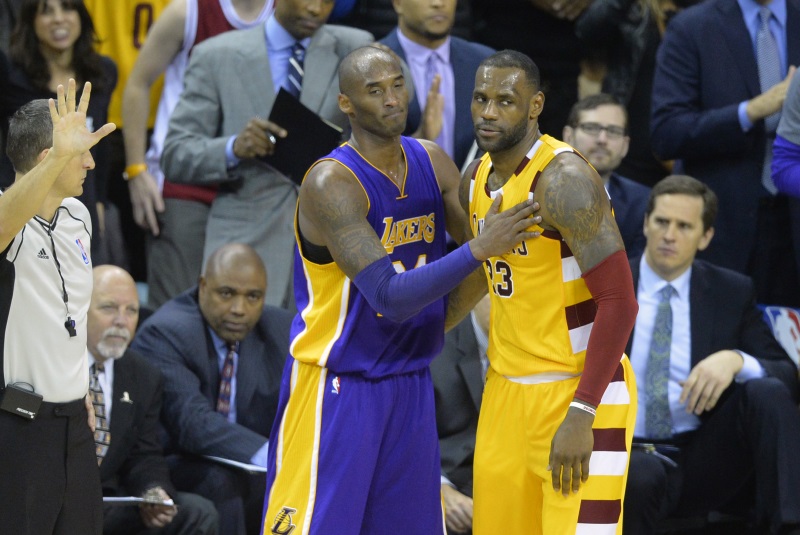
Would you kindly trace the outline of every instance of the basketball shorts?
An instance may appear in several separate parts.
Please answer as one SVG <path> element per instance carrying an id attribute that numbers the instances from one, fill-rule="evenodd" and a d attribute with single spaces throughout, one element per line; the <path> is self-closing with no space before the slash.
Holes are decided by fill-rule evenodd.
<path id="1" fill-rule="evenodd" d="M 324 368 L 299 362 L 289 356 L 284 372 L 277 417 L 271 433 L 268 460 L 267 486 L 262 534 L 336 535 L 443 535 L 444 521 L 440 482 L 440 464 L 432 381 L 428 369 L 376 379 L 368 379 L 356 374 L 337 375 Z"/>
<path id="2" fill-rule="evenodd" d="M 635 381 L 628 357 L 623 357 L 613 379 L 604 393 L 593 425 L 594 445 L 591 457 L 588 482 L 581 485 L 579 492 L 565 496 L 553 490 L 551 472 L 547 470 L 552 439 L 563 421 L 578 384 L 580 376 L 549 382 L 528 384 L 504 377 L 489 369 L 478 425 L 474 466 L 474 506 L 473 535 L 494 535 L 501 533 L 535 535 L 542 534 L 613 535 L 622 533 L 622 506 L 637 405 Z"/>

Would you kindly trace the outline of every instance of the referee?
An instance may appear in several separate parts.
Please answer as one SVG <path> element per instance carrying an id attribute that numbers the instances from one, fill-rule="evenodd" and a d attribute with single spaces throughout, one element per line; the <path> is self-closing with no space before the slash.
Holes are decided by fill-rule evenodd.
<path id="1" fill-rule="evenodd" d="M 90 421 L 86 401 L 88 378 L 86 351 L 86 316 L 92 290 L 92 268 L 90 255 L 91 225 L 87 208 L 73 197 L 81 194 L 87 171 L 95 166 L 89 149 L 116 127 L 109 123 L 91 134 L 85 125 L 91 87 L 87 82 L 76 109 L 76 82 L 70 78 L 67 89 L 58 85 L 57 100 L 33 100 L 18 110 L 10 120 L 7 151 L 16 171 L 15 183 L 0 196 L 0 400 L 0 529 L 7 535 L 27 534 L 101 535 L 103 522 L 100 482 Z"/>

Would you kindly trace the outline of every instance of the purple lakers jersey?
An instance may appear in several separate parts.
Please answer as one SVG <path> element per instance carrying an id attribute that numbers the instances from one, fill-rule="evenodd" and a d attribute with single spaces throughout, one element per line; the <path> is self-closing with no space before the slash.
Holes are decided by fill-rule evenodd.
<path id="1" fill-rule="evenodd" d="M 325 367 L 336 373 L 359 373 L 370 379 L 422 369 L 439 353 L 443 344 L 445 299 L 440 299 L 424 308 L 414 317 L 401 323 L 390 321 L 376 312 L 336 263 L 317 264 L 304 257 L 296 245 L 294 283 L 298 313 L 293 322 L 290 338 L 290 353 L 296 360 Z M 350 171 L 363 187 L 369 202 L 367 219 L 382 242 L 398 273 L 438 260 L 446 253 L 444 210 L 443 201 L 430 157 L 425 148 L 416 140 L 402 136 L 401 142 L 406 162 L 406 173 L 400 188 L 386 175 L 368 162 L 350 144 L 343 144 L 320 161 L 336 161 Z"/>

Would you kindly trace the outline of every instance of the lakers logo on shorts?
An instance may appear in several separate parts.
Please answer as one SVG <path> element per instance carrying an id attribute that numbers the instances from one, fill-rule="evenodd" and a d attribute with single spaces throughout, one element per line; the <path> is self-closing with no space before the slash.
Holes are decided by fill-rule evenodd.
<path id="1" fill-rule="evenodd" d="M 271 533 L 275 535 L 289 535 L 295 530 L 296 526 L 292 521 L 292 514 L 296 514 L 297 510 L 291 507 L 283 506 L 280 512 L 276 516 L 275 520 L 271 528 Z"/>

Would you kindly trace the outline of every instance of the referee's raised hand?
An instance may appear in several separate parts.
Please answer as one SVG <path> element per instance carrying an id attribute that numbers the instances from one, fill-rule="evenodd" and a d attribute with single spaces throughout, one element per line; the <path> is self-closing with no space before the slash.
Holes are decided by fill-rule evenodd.
<path id="1" fill-rule="evenodd" d="M 91 82 L 86 82 L 79 102 L 76 109 L 76 83 L 74 79 L 69 79 L 66 90 L 63 85 L 58 85 L 56 100 L 49 98 L 49 105 L 51 117 L 53 124 L 53 155 L 57 157 L 69 158 L 82 154 L 98 143 L 101 139 L 116 129 L 115 123 L 108 123 L 93 132 L 89 131 L 86 125 L 86 114 L 89 104 L 91 93 Z"/>

